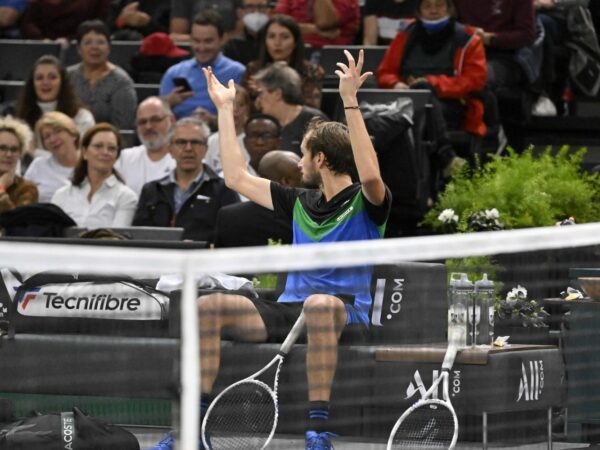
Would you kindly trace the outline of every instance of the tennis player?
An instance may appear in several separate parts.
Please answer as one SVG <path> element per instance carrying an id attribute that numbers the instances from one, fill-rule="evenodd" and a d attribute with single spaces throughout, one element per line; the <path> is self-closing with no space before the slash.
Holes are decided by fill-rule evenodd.
<path id="1" fill-rule="evenodd" d="M 232 80 L 223 85 L 208 68 L 203 68 L 210 96 L 217 108 L 221 158 L 226 184 L 243 196 L 277 213 L 286 215 L 293 224 L 293 244 L 379 239 L 383 236 L 391 202 L 391 193 L 382 180 L 377 159 L 357 102 L 357 91 L 371 73 L 361 74 L 364 52 L 360 50 L 357 61 L 346 51 L 347 63 L 338 63 L 339 89 L 346 113 L 347 127 L 341 123 L 316 120 L 310 123 L 301 143 L 302 156 L 299 164 L 304 184 L 318 186 L 318 189 L 290 188 L 249 173 L 236 136 L 234 121 L 235 86 Z M 306 434 L 306 449 L 324 450 L 333 448 L 328 424 L 330 392 L 337 365 L 338 341 L 346 325 L 358 323 L 368 327 L 368 314 L 372 302 L 370 287 L 372 267 L 332 268 L 289 273 L 284 291 L 276 302 L 220 293 L 203 296 L 198 299 L 201 361 L 201 416 L 207 410 L 220 363 L 221 333 L 226 328 L 229 337 L 246 342 L 282 342 L 303 309 L 306 317 L 307 355 L 306 365 L 309 395 L 309 425 Z M 154 449 L 170 449 L 172 440 L 169 436 Z M 282 95 L 281 88 L 260 95 Z"/>

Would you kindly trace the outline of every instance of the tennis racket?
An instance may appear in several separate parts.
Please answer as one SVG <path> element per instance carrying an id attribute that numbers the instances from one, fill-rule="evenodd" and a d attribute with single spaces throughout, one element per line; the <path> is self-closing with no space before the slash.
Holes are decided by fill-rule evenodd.
<path id="1" fill-rule="evenodd" d="M 225 449 L 230 450 L 260 450 L 266 447 L 274 435 L 278 419 L 278 401 L 277 397 L 279 372 L 284 360 L 302 331 L 305 323 L 304 313 L 302 312 L 281 346 L 277 355 L 264 367 L 256 373 L 229 386 L 216 397 L 207 410 L 202 425 L 201 433 L 203 443 L 206 449 L 217 450 Z M 257 378 L 274 367 L 275 374 L 272 388 Z"/>
<path id="2" fill-rule="evenodd" d="M 440 375 L 420 400 L 406 410 L 396 422 L 388 438 L 387 450 L 406 449 L 454 449 L 458 435 L 458 422 L 456 414 L 449 397 L 449 372 L 453 365 L 458 349 L 458 344 L 466 330 L 456 327 L 453 331 L 442 365 L 442 370 Z M 436 392 L 440 383 L 443 383 L 443 400 L 430 397 Z"/>

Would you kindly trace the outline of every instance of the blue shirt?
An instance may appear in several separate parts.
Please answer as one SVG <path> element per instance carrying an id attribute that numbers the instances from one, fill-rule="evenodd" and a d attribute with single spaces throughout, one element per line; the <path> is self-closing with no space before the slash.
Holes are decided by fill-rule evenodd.
<path id="1" fill-rule="evenodd" d="M 19 12 L 20 13 L 22 13 L 25 9 L 27 5 L 27 0 L 0 0 L 0 7 L 9 7 L 13 8 Z"/>
<path id="2" fill-rule="evenodd" d="M 173 111 L 177 119 L 192 115 L 193 111 L 198 107 L 204 108 L 213 114 L 216 114 L 216 108 L 208 94 L 205 76 L 201 69 L 205 67 L 211 66 L 213 72 L 219 81 L 226 85 L 230 78 L 236 83 L 240 82 L 245 71 L 245 66 L 238 62 L 219 54 L 215 60 L 207 64 L 201 64 L 194 58 L 183 61 L 170 67 L 162 78 L 160 85 L 159 95 L 165 96 L 171 93 L 175 87 L 173 79 L 179 77 L 183 77 L 187 79 L 191 87 L 194 92 L 193 96 L 174 106 Z"/>

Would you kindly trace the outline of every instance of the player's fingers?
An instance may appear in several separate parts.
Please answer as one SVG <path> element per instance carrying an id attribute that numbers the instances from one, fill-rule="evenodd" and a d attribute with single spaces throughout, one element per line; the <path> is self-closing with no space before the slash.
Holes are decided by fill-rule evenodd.
<path id="1" fill-rule="evenodd" d="M 348 71 L 349 69 L 349 67 L 345 64 L 341 62 L 337 62 L 336 64 L 344 73 Z"/>
<path id="2" fill-rule="evenodd" d="M 347 50 L 344 50 L 344 52 L 348 60 L 348 65 L 351 67 L 355 66 L 356 63 L 355 62 L 354 58 L 351 53 Z"/>

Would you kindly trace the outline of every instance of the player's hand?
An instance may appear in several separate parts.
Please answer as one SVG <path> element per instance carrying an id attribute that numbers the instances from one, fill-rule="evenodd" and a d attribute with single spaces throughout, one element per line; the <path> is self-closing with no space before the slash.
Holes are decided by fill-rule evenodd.
<path id="1" fill-rule="evenodd" d="M 361 73 L 364 61 L 364 52 L 361 48 L 358 55 L 358 60 L 357 62 L 348 50 L 343 50 L 348 60 L 347 64 L 340 62 L 336 63 L 339 69 L 335 71 L 339 78 L 339 88 L 341 99 L 350 98 L 350 99 L 355 98 L 356 93 L 365 80 L 372 75 L 372 72 Z"/>
<path id="2" fill-rule="evenodd" d="M 235 98 L 235 87 L 232 79 L 229 80 L 227 86 L 223 85 L 216 77 L 212 71 L 212 67 L 205 68 L 203 67 L 202 69 L 206 78 L 208 92 L 212 101 L 218 109 L 219 109 L 225 106 L 233 106 Z"/>

